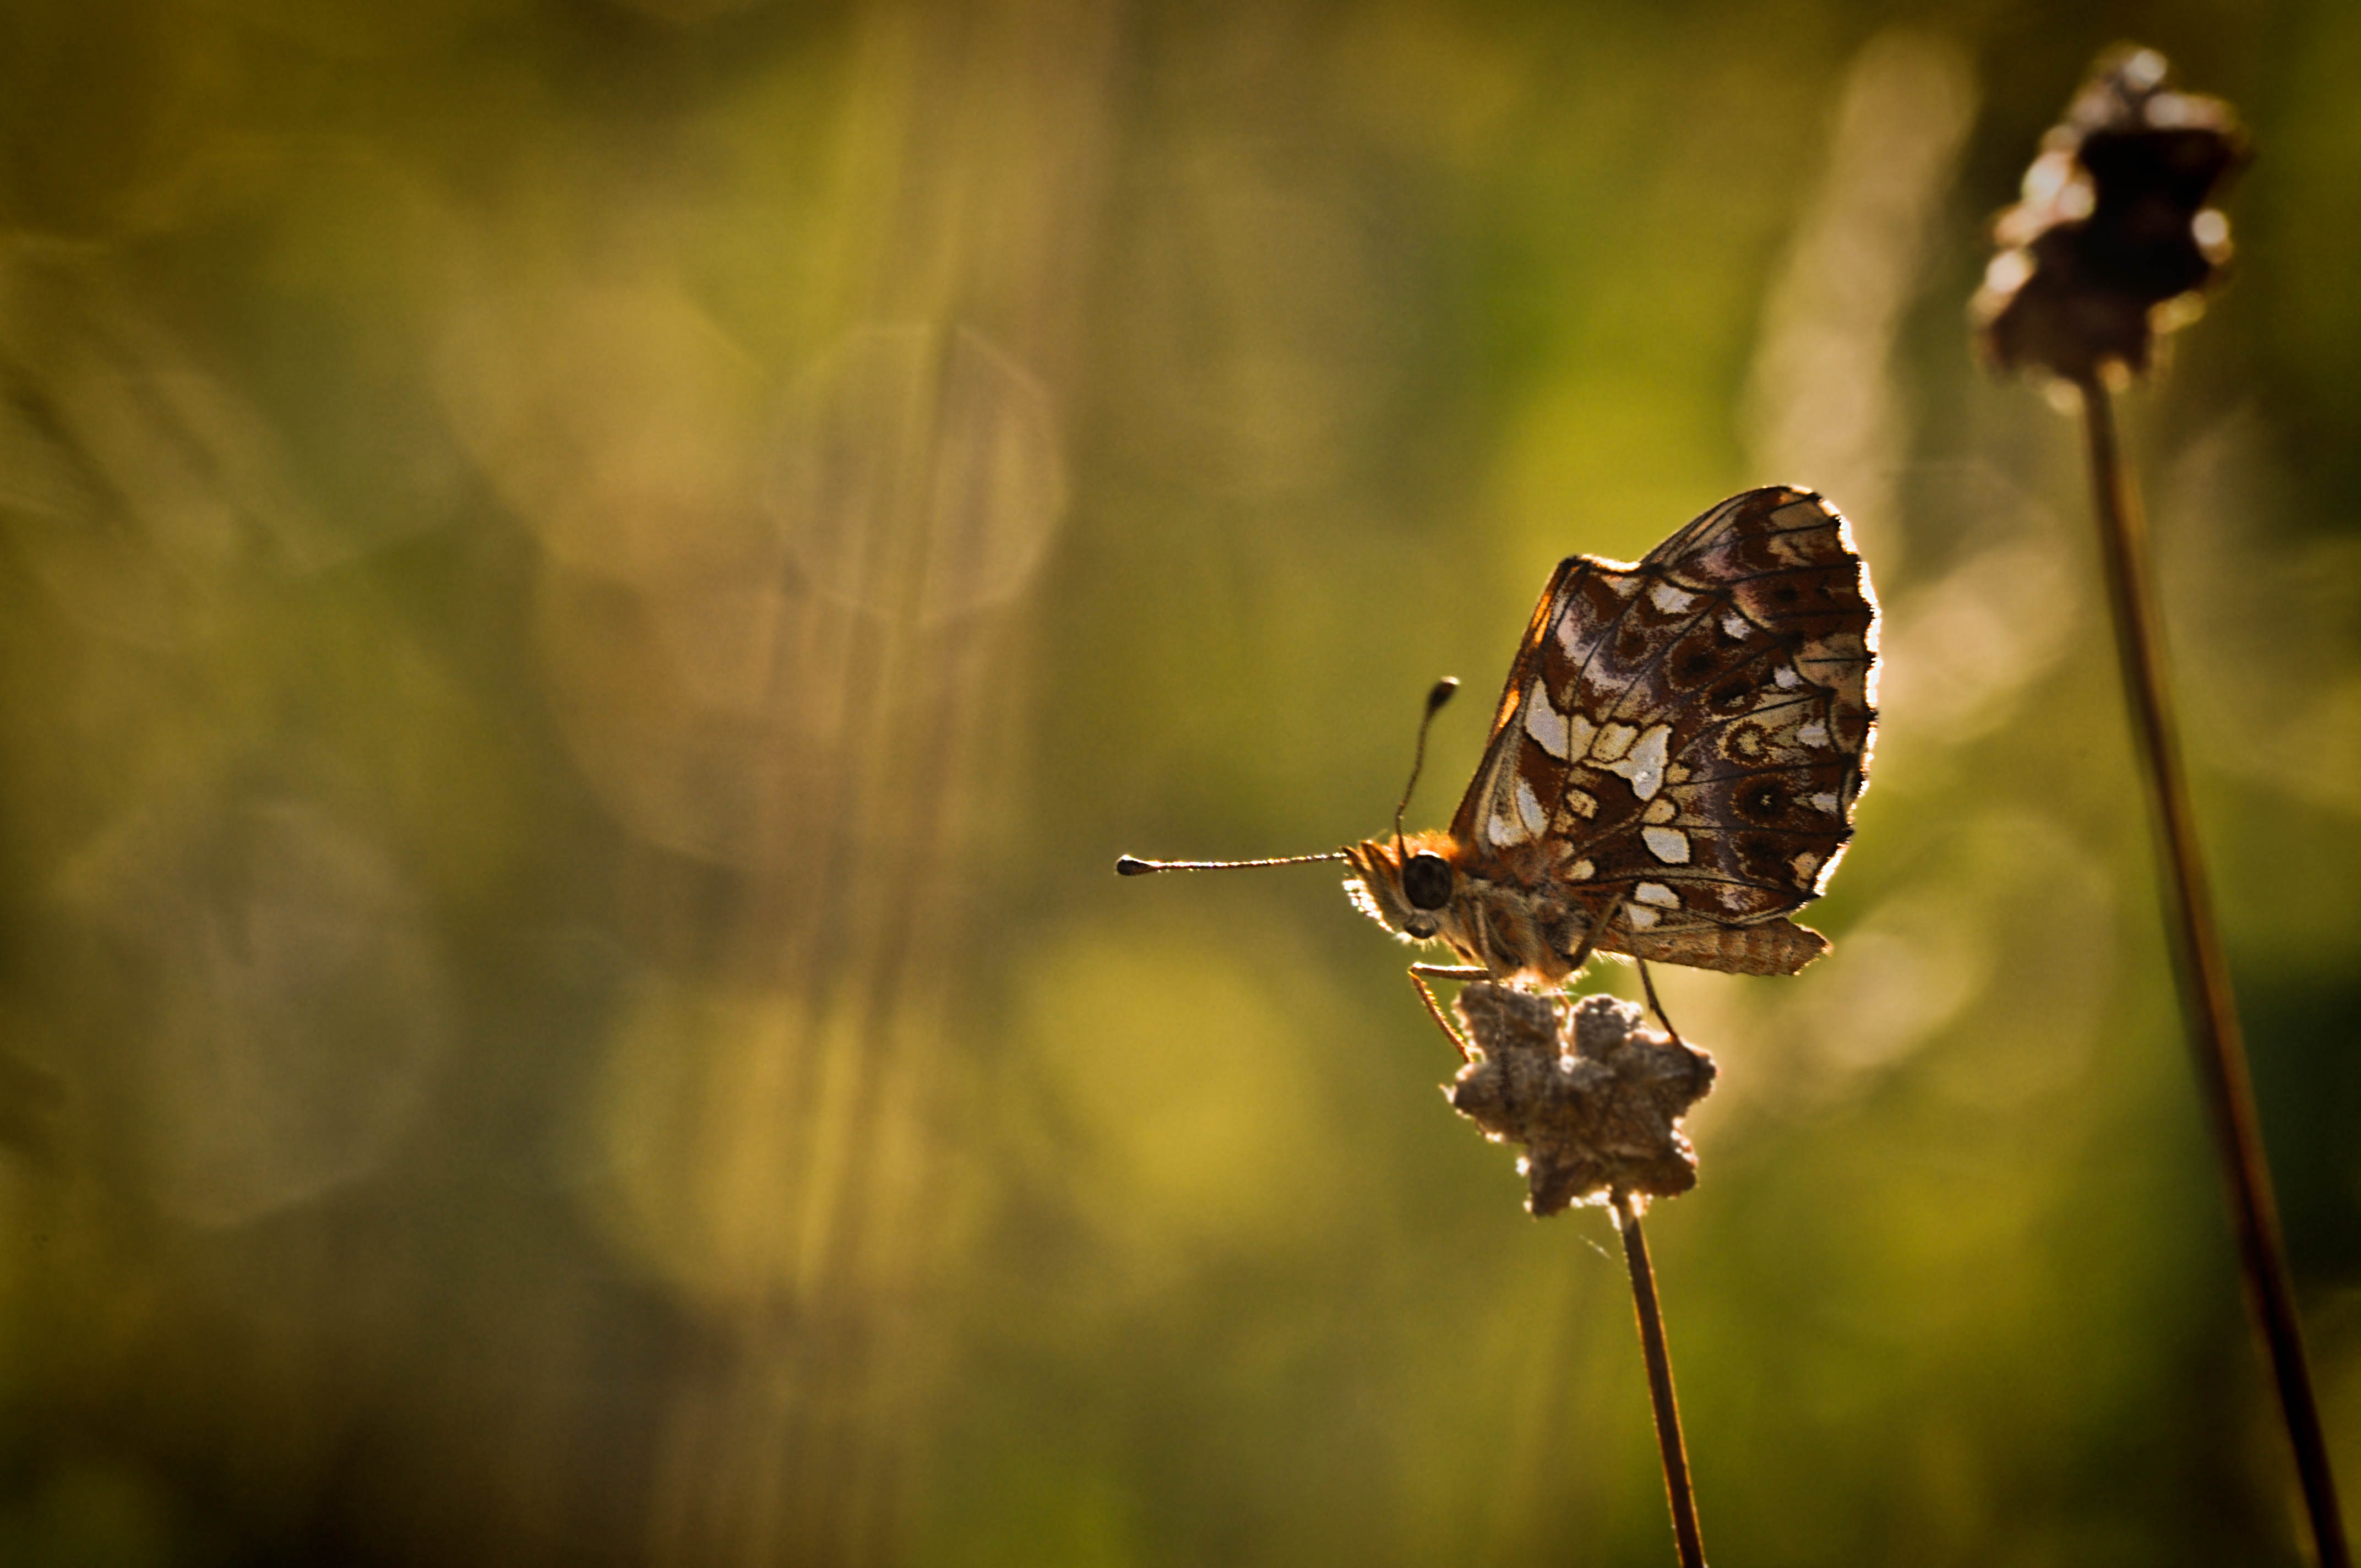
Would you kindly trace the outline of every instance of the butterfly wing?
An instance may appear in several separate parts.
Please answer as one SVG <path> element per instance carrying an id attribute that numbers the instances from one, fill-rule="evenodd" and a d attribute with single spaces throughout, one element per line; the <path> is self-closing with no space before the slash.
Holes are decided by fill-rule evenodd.
<path id="1" fill-rule="evenodd" d="M 1776 486 L 1731 497 L 1666 540 L 1634 566 L 1582 556 L 1560 564 L 1519 648 L 1486 753 L 1452 827 L 1480 874 L 1599 911 L 1620 905 L 1600 947 L 1642 957 L 1747 972 L 1793 972 L 1825 947 L 1818 937 L 1779 918 L 1818 894 L 1851 833 L 1851 809 L 1864 784 L 1873 728 L 1874 601 L 1841 517 L 1816 494 Z"/>

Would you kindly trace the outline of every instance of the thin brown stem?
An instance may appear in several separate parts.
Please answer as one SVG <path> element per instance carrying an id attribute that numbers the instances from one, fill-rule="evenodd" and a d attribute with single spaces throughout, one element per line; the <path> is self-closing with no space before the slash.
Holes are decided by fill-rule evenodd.
<path id="1" fill-rule="evenodd" d="M 1674 1387 L 1671 1365 L 1649 1256 L 1637 1212 L 1629 1195 L 1619 1190 L 1611 1195 L 1612 1212 L 1620 1233 L 1633 1295 L 1679 1562 L 1683 1568 L 1705 1568 L 1704 1554 Z"/>
<path id="2" fill-rule="evenodd" d="M 2289 1275 L 2231 982 L 2211 904 L 2166 678 L 2160 621 L 2147 569 L 2144 523 L 2135 488 L 2119 451 L 2109 392 L 2095 378 L 2081 386 L 2097 517 L 2121 667 L 2165 875 L 2160 882 L 2174 969 L 2252 1311 L 2266 1347 L 2300 1478 L 2318 1562 L 2325 1568 L 2350 1568 L 2351 1563 Z"/>

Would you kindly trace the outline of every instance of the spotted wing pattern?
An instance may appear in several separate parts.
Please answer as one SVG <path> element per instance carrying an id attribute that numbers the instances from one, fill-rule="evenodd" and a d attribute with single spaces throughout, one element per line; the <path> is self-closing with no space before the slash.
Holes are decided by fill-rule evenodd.
<path id="1" fill-rule="evenodd" d="M 1562 562 L 1537 608 L 1497 709 L 1490 743 L 1451 828 L 1476 874 L 1602 913 L 1620 909 L 1599 945 L 1644 957 L 1715 968 L 1795 968 L 1820 949 L 1819 938 L 1778 918 L 1817 895 L 1851 834 L 1851 809 L 1865 782 L 1874 720 L 1875 602 L 1842 518 L 1817 494 L 1776 486 L 1732 497 L 1674 534 L 1634 566 L 1582 556 Z M 1732 928 L 1776 924 L 1806 946 L 1784 958 L 1734 957 Z"/>

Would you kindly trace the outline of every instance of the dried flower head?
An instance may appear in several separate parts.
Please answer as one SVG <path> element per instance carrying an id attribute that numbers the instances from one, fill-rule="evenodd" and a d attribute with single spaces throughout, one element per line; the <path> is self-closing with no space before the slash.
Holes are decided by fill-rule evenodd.
<path id="1" fill-rule="evenodd" d="M 2145 369 L 2153 336 L 2195 319 L 2203 292 L 2231 255 L 2227 219 L 2206 203 L 2216 187 L 2249 157 L 2248 138 L 2226 103 L 2167 88 L 2167 60 L 2151 49 L 2124 48 L 2103 57 L 2024 177 L 2023 199 L 1996 220 L 1997 253 L 1971 309 L 1983 350 L 2001 367 L 2039 367 L 2075 382 Z"/>
<path id="2" fill-rule="evenodd" d="M 1546 997 L 1480 981 L 1465 986 L 1455 1004 L 1467 1037 L 1479 1051 L 1446 1091 L 1454 1107 L 1477 1124 L 1490 1139 L 1524 1145 L 1528 1152 L 1519 1167 L 1529 1181 L 1528 1209 L 1538 1217 L 1556 1213 L 1574 1203 L 1602 1201 L 1612 1191 L 1666 1197 L 1690 1190 L 1697 1182 L 1695 1152 L 1675 1123 L 1711 1088 L 1716 1071 L 1711 1057 L 1646 1025 L 1641 1008 L 1609 995 L 1587 995 L 1561 1011 Z"/>

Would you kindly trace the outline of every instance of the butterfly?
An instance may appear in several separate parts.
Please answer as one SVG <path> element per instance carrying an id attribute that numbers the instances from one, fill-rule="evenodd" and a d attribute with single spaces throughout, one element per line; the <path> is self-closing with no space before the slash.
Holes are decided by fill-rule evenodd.
<path id="1" fill-rule="evenodd" d="M 1405 940 L 1444 943 L 1463 966 L 1413 965 L 1413 978 L 1487 979 L 1552 990 L 1568 984 L 1596 951 L 1743 974 L 1794 974 L 1827 949 L 1827 940 L 1787 916 L 1823 892 L 1850 839 L 1873 741 L 1877 610 L 1866 569 L 1837 510 L 1812 491 L 1773 486 L 1730 497 L 1675 532 L 1633 565 L 1578 554 L 1561 562 L 1543 591 L 1510 668 L 1482 759 L 1447 828 L 1404 835 L 1398 807 L 1393 834 L 1323 854 L 1235 862 L 1119 861 L 1122 873 L 1344 861 L 1354 904 Z M 1454 682 L 1429 696 L 1430 721 Z"/>

